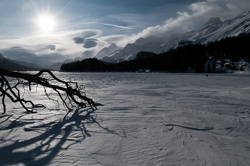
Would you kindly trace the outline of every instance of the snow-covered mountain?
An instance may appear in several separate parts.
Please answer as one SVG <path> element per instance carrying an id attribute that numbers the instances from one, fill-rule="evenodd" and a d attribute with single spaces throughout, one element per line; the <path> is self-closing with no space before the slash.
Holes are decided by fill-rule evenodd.
<path id="1" fill-rule="evenodd" d="M 99 59 L 101 59 L 106 56 L 118 51 L 122 49 L 123 48 L 119 47 L 115 44 L 112 44 L 108 47 L 106 47 L 99 51 L 95 57 Z"/>
<path id="2" fill-rule="evenodd" d="M 114 45 L 113 43 L 110 47 L 102 49 L 97 55 L 96 58 L 108 62 L 116 62 L 130 60 L 135 58 L 138 52 L 145 51 L 156 53 L 160 53 L 179 46 L 180 41 L 186 41 L 185 43 L 191 43 L 187 41 L 190 41 L 193 43 L 203 43 L 203 44 L 208 42 L 223 39 L 221 38 L 236 36 L 242 33 L 250 33 L 250 10 L 237 16 L 236 18 L 224 21 L 221 21 L 219 17 L 212 18 L 205 23 L 200 29 L 191 31 L 180 35 L 174 35 L 170 37 L 159 37 L 151 36 L 146 38 L 142 38 L 138 39 L 135 43 L 131 44 L 127 44 L 123 49 L 117 49 L 112 52 Z"/>
<path id="3" fill-rule="evenodd" d="M 115 62 L 131 60 L 135 58 L 138 52 L 145 51 L 156 53 L 158 54 L 159 53 L 167 51 L 170 48 L 174 47 L 175 45 L 180 39 L 177 35 L 170 37 L 170 41 L 169 39 L 164 37 L 160 38 L 161 37 L 150 36 L 146 38 L 139 38 L 135 43 L 131 44 L 130 43 L 125 46 L 124 48 L 114 52 L 110 54 L 105 54 L 107 55 L 102 58 L 97 58 L 107 62 Z"/>
<path id="4" fill-rule="evenodd" d="M 206 43 L 210 41 L 213 41 L 218 40 L 223 38 L 228 37 L 236 36 L 242 33 L 249 33 L 250 31 L 250 11 L 248 11 L 236 17 L 236 18 L 228 20 L 222 22 L 219 18 L 211 18 L 196 34 L 191 37 L 190 38 L 189 40 L 193 41 L 196 43 Z"/>
<path id="5" fill-rule="evenodd" d="M 82 58 L 78 57 L 74 58 L 76 59 L 67 59 L 62 62 L 58 62 L 53 64 L 48 67 L 50 70 L 54 70 L 59 71 L 62 65 L 63 64 L 72 62 L 82 60 Z"/>
<path id="6" fill-rule="evenodd" d="M 25 71 L 34 70 L 38 70 L 40 69 L 34 66 L 26 65 L 25 65 L 26 63 L 21 64 L 6 58 L 1 54 L 0 55 L 0 68 L 3 69 L 13 71 Z"/>
<path id="7" fill-rule="evenodd" d="M 181 40 L 177 45 L 176 47 L 183 47 L 189 45 L 193 45 L 193 42 L 188 40 Z"/>
<path id="8" fill-rule="evenodd" d="M 12 61 L 20 65 L 24 66 L 35 69 L 39 70 L 42 68 L 34 64 L 26 62 L 13 60 Z"/>

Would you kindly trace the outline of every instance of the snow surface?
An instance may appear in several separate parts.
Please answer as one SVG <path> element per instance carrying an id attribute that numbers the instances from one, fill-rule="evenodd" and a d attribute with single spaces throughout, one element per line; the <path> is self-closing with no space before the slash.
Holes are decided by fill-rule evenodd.
<path id="1" fill-rule="evenodd" d="M 0 116 L 0 165 L 16 165 L 20 166 L 41 165 L 75 165 L 91 165 L 97 166 L 118 165 L 129 166 L 144 165 L 155 166 L 160 165 L 185 166 L 190 165 L 194 166 L 207 165 L 223 166 L 233 165 L 250 166 L 250 97 L 249 74 L 211 74 L 207 77 L 203 74 L 188 73 L 184 74 L 158 73 L 63 73 L 55 72 L 57 76 L 66 80 L 71 79 L 89 85 L 86 90 L 87 96 L 93 98 L 97 104 L 97 109 L 85 108 L 70 112 L 65 111 L 62 106 L 59 107 L 51 101 L 47 100 L 43 93 L 43 89 L 38 87 L 30 94 L 26 93 L 26 97 L 30 97 L 37 102 L 46 104 L 48 108 L 38 110 L 37 114 L 28 114 L 19 106 L 9 102 L 7 113 Z"/>

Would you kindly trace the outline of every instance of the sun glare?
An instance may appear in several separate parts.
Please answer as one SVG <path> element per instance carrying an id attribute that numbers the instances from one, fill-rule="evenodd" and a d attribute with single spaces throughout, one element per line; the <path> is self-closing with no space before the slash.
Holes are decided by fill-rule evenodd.
<path id="1" fill-rule="evenodd" d="M 40 28 L 44 31 L 49 31 L 53 30 L 55 22 L 54 21 L 52 17 L 47 16 L 43 16 L 38 19 L 38 24 Z"/>

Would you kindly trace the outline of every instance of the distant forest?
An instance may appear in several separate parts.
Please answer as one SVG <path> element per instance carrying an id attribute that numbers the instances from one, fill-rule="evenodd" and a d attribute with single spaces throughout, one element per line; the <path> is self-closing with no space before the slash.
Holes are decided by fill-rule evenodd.
<path id="1" fill-rule="evenodd" d="M 62 71 L 71 72 L 125 72 L 134 72 L 138 71 L 142 69 L 147 69 L 153 71 L 185 72 L 189 69 L 191 69 L 198 73 L 204 72 L 205 68 L 204 67 L 205 63 L 208 61 L 214 65 L 209 66 L 208 72 L 215 72 L 215 63 L 219 60 L 222 67 L 223 67 L 225 63 L 225 59 L 228 59 L 232 61 L 237 61 L 241 58 L 243 58 L 247 61 L 250 61 L 250 34 L 241 34 L 236 37 L 230 37 L 224 38 L 218 41 L 210 42 L 206 44 L 198 44 L 182 46 L 160 54 L 156 54 L 148 52 L 140 52 L 134 60 L 120 62 L 118 63 L 107 63 L 94 58 L 90 59 L 85 59 L 81 61 L 77 61 L 70 63 L 64 64 L 60 67 Z"/>

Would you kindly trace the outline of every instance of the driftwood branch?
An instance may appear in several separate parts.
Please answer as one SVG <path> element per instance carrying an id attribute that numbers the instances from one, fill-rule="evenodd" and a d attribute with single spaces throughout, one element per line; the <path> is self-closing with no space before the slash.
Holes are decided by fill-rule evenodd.
<path id="1" fill-rule="evenodd" d="M 16 72 L 0 69 L 0 96 L 2 99 L 3 111 L 6 112 L 6 107 L 5 100 L 7 96 L 12 102 L 16 103 L 20 103 L 21 105 L 26 111 L 34 113 L 34 108 L 39 107 L 46 107 L 41 104 L 35 104 L 30 100 L 26 100 L 22 98 L 20 90 L 20 86 L 28 87 L 30 92 L 32 90 L 31 86 L 35 85 L 39 85 L 43 86 L 46 96 L 50 99 L 55 100 L 50 97 L 49 93 L 47 93 L 47 88 L 49 88 L 56 92 L 60 99 L 63 103 L 66 108 L 71 111 L 75 105 L 82 107 L 86 107 L 87 105 L 91 106 L 95 106 L 93 100 L 87 97 L 82 86 L 79 86 L 77 82 L 70 82 L 64 81 L 56 77 L 51 71 L 47 70 L 42 70 L 36 74 L 32 74 Z M 44 76 L 44 74 L 48 74 L 52 79 L 49 79 Z M 15 79 L 15 82 L 10 82 L 10 78 Z M 63 98 L 63 93 L 65 93 L 67 97 Z"/>

